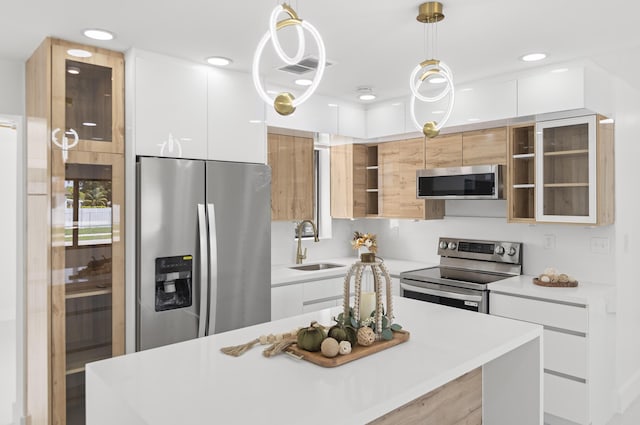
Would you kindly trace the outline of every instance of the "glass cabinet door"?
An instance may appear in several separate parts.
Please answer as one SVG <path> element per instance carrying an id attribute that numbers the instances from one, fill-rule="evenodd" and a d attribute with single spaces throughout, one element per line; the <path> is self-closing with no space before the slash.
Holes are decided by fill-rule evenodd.
<path id="1" fill-rule="evenodd" d="M 69 150 L 115 153 L 124 153 L 124 103 L 123 62 L 122 54 L 89 47 L 76 45 L 59 40 L 53 40 L 52 52 L 52 149 L 57 150 Z"/>
<path id="2" fill-rule="evenodd" d="M 52 208 L 52 313 L 53 411 L 54 423 L 85 424 L 85 411 L 84 370 L 87 363 L 124 353 L 124 253 L 122 227 L 124 196 L 122 175 L 124 163 L 122 155 L 69 151 L 67 161 L 53 151 Z"/>
<path id="3" fill-rule="evenodd" d="M 536 148 L 538 159 L 536 166 L 537 221 L 553 221 L 583 223 L 596 223 L 596 116 L 587 116 L 560 120 L 541 122 L 536 124 L 537 141 Z"/>

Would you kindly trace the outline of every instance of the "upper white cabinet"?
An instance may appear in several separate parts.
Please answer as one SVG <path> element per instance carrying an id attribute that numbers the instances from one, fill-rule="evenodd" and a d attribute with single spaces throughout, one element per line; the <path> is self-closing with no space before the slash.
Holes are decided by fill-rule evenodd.
<path id="1" fill-rule="evenodd" d="M 518 80 L 517 100 L 518 104 L 518 116 L 527 116 L 580 109 L 584 109 L 606 115 L 612 113 L 610 80 L 606 74 L 594 67 L 578 66 L 571 66 L 565 67 L 559 66 L 554 68 L 548 68 L 537 70 L 535 74 L 521 77 Z"/>
<path id="2" fill-rule="evenodd" d="M 268 126 L 290 129 L 332 134 L 339 134 L 338 129 L 338 107 L 335 106 L 335 100 L 320 95 L 314 94 L 304 103 L 298 106 L 293 114 L 286 116 L 282 116 L 277 113 L 272 105 L 266 105 L 266 120 Z M 289 91 L 285 89 L 280 91 Z"/>
<path id="3" fill-rule="evenodd" d="M 208 145 L 207 159 L 243 162 L 266 163 L 266 139 L 265 106 L 254 88 L 251 75 L 211 67 L 208 71 Z"/>
<path id="4" fill-rule="evenodd" d="M 127 77 L 134 79 L 126 82 L 134 87 L 127 93 L 133 93 L 133 99 L 127 99 L 127 107 L 133 107 L 133 121 L 126 124 L 133 127 L 135 150 L 136 155 L 142 155 L 207 159 L 207 67 L 147 52 L 134 51 L 133 55 L 129 55 L 128 61 L 133 61 L 134 70 L 127 73 Z"/>
<path id="5" fill-rule="evenodd" d="M 372 104 L 366 112 L 366 132 L 367 138 L 376 138 L 406 133 L 407 129 L 405 127 L 405 103 L 399 101 L 397 102 Z"/>
<path id="6" fill-rule="evenodd" d="M 362 106 L 340 103 L 338 107 L 338 129 L 337 134 L 341 136 L 351 137 L 361 139 L 366 139 L 367 135 L 366 122 L 366 112 Z"/>

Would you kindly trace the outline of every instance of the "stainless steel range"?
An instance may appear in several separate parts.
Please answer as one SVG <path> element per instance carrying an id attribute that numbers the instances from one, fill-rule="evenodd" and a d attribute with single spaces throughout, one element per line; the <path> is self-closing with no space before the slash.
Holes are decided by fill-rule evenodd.
<path id="1" fill-rule="evenodd" d="M 440 257 L 440 266 L 404 272 L 400 274 L 400 286 L 401 296 L 484 313 L 489 313 L 489 292 L 487 287 L 489 283 L 522 274 L 522 243 L 514 242 L 475 240 L 450 238 L 439 238 L 438 253 Z"/>

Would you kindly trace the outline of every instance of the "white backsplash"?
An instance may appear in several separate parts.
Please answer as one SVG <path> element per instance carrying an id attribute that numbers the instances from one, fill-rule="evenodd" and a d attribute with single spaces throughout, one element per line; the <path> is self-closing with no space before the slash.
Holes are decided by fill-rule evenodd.
<path id="1" fill-rule="evenodd" d="M 302 249 L 307 248 L 307 257 L 303 262 L 308 263 L 325 259 L 332 258 L 350 256 L 356 256 L 355 252 L 351 249 L 350 242 L 353 231 L 353 227 L 354 221 L 348 220 L 332 220 L 332 238 L 323 238 L 317 243 L 312 240 L 303 240 L 302 245 Z M 272 254 L 271 263 L 274 265 L 295 263 L 297 244 L 297 240 L 294 238 L 295 226 L 294 222 L 272 222 L 271 231 L 271 242 Z"/>

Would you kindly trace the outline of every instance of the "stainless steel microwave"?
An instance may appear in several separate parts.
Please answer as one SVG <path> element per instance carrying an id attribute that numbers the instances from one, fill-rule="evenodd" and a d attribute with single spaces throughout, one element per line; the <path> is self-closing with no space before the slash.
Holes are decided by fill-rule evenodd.
<path id="1" fill-rule="evenodd" d="M 481 165 L 479 166 L 468 166 L 441 168 L 425 169 L 416 171 L 416 180 L 417 198 L 424 199 L 503 199 L 503 183 L 504 165 Z"/>

